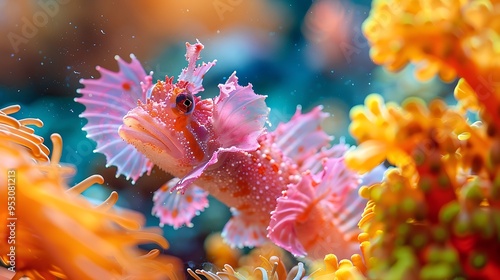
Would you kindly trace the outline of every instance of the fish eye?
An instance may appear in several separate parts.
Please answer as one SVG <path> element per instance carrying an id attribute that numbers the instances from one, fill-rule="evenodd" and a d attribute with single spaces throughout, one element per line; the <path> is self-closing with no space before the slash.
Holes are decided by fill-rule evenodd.
<path id="1" fill-rule="evenodd" d="M 186 114 L 187 114 L 191 113 L 194 108 L 194 99 L 191 93 L 180 93 L 182 94 L 178 94 L 176 98 L 176 103 L 177 109 Z"/>

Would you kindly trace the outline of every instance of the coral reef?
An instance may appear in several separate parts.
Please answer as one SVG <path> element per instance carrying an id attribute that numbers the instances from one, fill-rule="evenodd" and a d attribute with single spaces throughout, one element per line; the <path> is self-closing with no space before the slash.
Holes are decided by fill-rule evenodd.
<path id="1" fill-rule="evenodd" d="M 367 201 L 358 224 L 361 233 L 348 241 L 356 246 L 356 254 L 332 247 L 332 239 L 313 238 L 316 246 L 308 255 L 316 257 L 330 251 L 319 263 L 303 258 L 296 266 L 285 251 L 269 243 L 251 243 L 262 246 L 246 255 L 222 242 L 219 234 L 212 235 L 205 243 L 208 260 L 214 264 L 214 269 L 188 269 L 187 273 L 194 279 L 295 279 L 496 279 L 500 273 L 500 109 L 500 61 L 499 34 L 500 2 L 491 0 L 467 0 L 453 1 L 423 0 L 419 1 L 375 0 L 370 14 L 363 26 L 363 31 L 371 46 L 371 56 L 374 62 L 394 72 L 414 63 L 416 77 L 423 82 L 437 75 L 447 83 L 459 79 L 454 91 L 456 102 L 450 105 L 440 98 L 425 102 L 417 97 L 406 98 L 401 104 L 385 101 L 381 95 L 369 94 L 363 105 L 352 107 L 350 133 L 359 146 L 348 151 L 342 161 L 351 171 L 364 174 L 384 164 L 389 167 L 382 180 L 365 181 L 359 191 L 359 196 Z M 76 171 L 71 167 L 59 163 L 62 142 L 59 136 L 53 135 L 54 148 L 52 153 L 28 125 L 42 126 L 41 120 L 33 119 L 17 120 L 9 115 L 18 111 L 20 106 L 11 106 L 0 110 L 0 180 L 7 183 L 9 171 L 15 171 L 16 189 L 16 279 L 27 276 L 33 279 L 110 279 L 114 278 L 141 279 L 182 278 L 178 271 L 180 264 L 176 259 L 159 255 L 159 249 L 144 253 L 136 245 L 151 241 L 165 248 L 169 245 L 156 229 L 144 228 L 144 217 L 136 212 L 114 207 L 118 195 L 114 191 L 105 202 L 95 205 L 80 195 L 81 191 L 95 183 L 102 183 L 102 177 L 93 176 L 72 188 L 67 187 L 65 178 Z M 292 213 L 300 224 L 286 224 L 287 220 L 283 215 L 274 215 L 271 225 L 278 229 L 270 234 L 282 234 L 278 226 L 287 225 L 281 237 L 288 237 L 300 229 L 304 240 L 315 236 L 313 230 L 330 222 L 337 216 L 354 215 L 347 203 L 341 208 L 313 208 L 322 197 L 321 190 L 336 181 L 326 180 L 324 185 L 307 174 L 292 187 L 286 183 L 282 198 L 277 200 L 278 210 L 292 201 L 303 203 L 274 213 Z M 334 171 L 335 160 L 306 155 L 298 163 Z M 10 248 L 1 247 L 0 254 L 3 263 L 9 266 Z M 317 176 L 341 178 L 346 175 L 343 169 L 336 173 L 321 173 Z M 7 226 L 0 228 L 0 238 L 6 242 L 11 234 Z M 192 103 L 178 98 L 184 113 L 190 113 Z M 293 252 L 302 252 L 292 243 L 276 242 Z M 0 200 L 7 201 L 7 186 L 1 185 Z M 245 223 L 232 227 L 244 233 L 250 232 Z M 292 200 L 302 188 L 307 191 L 299 200 Z M 248 236 L 242 235 L 236 244 L 247 244 Z M 6 222 L 9 212 L 1 209 L 0 218 Z M 281 126 L 276 131 L 292 131 L 291 126 Z M 283 140 L 282 147 L 291 149 L 289 140 Z M 155 104 L 151 102 L 140 105 L 147 109 Z M 310 224 L 302 223 L 306 217 L 313 218 Z M 313 119 L 318 122 L 321 118 L 316 112 Z M 241 144 L 241 139 L 227 147 Z M 308 139 L 297 135 L 302 143 Z M 348 243 L 339 238 L 333 242 Z M 172 216 L 179 215 L 168 208 Z M 165 192 L 173 186 L 166 184 Z M 122 84 L 124 90 L 131 84 Z M 229 83 L 236 79 L 230 76 Z"/>
<path id="2" fill-rule="evenodd" d="M 352 108 L 350 131 L 359 143 L 358 148 L 347 155 L 346 162 L 351 168 L 363 172 L 385 160 L 395 167 L 386 172 L 384 182 L 361 188 L 360 195 L 369 200 L 359 225 L 364 232 L 369 252 L 364 259 L 366 269 L 364 276 L 370 279 L 451 279 L 459 277 L 470 279 L 494 279 L 500 271 L 500 260 L 498 256 L 500 231 L 498 155 L 499 151 L 498 124 L 499 88 L 494 79 L 499 67 L 498 50 L 494 47 L 498 42 L 498 25 L 494 23 L 500 10 L 500 6 L 493 1 L 375 1 L 370 16 L 364 24 L 364 32 L 372 45 L 371 56 L 376 63 L 383 64 L 390 70 L 398 70 L 411 61 L 418 64 L 417 78 L 425 80 L 437 73 L 444 81 L 451 81 L 457 76 L 462 77 L 455 90 L 458 105 L 450 106 L 440 100 L 434 100 L 427 104 L 416 98 L 406 100 L 400 108 L 397 104 L 387 103 L 378 95 L 367 96 L 364 106 Z M 479 122 L 470 123 L 469 113 L 478 113 Z"/>

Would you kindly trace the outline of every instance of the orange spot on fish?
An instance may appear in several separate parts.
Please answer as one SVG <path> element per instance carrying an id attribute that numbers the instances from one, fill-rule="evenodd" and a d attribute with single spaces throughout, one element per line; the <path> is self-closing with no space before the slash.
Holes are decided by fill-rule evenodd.
<path id="1" fill-rule="evenodd" d="M 172 211 L 172 217 L 175 218 L 178 216 L 178 211 L 179 210 L 175 209 Z"/>
<path id="2" fill-rule="evenodd" d="M 131 85 L 127 82 L 125 82 L 122 84 L 122 88 L 127 91 L 131 90 Z"/>
<path id="3" fill-rule="evenodd" d="M 260 166 L 257 171 L 258 171 L 259 174 L 262 175 L 265 173 L 265 168 L 262 166 Z"/>
<path id="4" fill-rule="evenodd" d="M 252 206 L 248 203 L 244 203 L 240 205 L 236 208 L 240 211 L 243 211 L 247 210 Z"/>
<path id="5" fill-rule="evenodd" d="M 272 163 L 272 168 L 275 173 L 279 171 L 279 167 L 278 164 L 274 163 L 273 165 Z"/>
<path id="6" fill-rule="evenodd" d="M 255 240 L 257 240 L 259 236 L 258 235 L 254 230 L 252 236 Z"/>
<path id="7" fill-rule="evenodd" d="M 233 197 L 240 197 L 249 195 L 251 192 L 250 188 L 247 182 L 245 181 L 239 181 L 237 185 L 237 191 L 233 193 Z"/>
<path id="8" fill-rule="evenodd" d="M 189 117 L 185 115 L 181 115 L 179 116 L 178 116 L 175 123 L 174 128 L 177 131 L 182 131 L 184 136 L 186 139 L 188 145 L 193 155 L 196 160 L 201 161 L 204 157 L 204 152 L 195 137 L 188 128 L 188 121 Z M 198 125 L 196 122 L 192 121 L 190 123 L 191 126 L 197 127 Z"/>
<path id="9" fill-rule="evenodd" d="M 304 147 L 303 146 L 299 146 L 298 148 L 298 152 L 301 153 L 304 151 Z"/>
<path id="10" fill-rule="evenodd" d="M 186 200 L 189 204 L 190 203 L 193 201 L 193 197 L 190 195 L 186 195 Z"/>

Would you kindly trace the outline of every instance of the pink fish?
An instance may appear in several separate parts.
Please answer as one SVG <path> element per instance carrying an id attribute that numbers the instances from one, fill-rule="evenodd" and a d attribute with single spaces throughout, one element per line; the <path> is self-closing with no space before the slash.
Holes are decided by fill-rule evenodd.
<path id="1" fill-rule="evenodd" d="M 240 86 L 235 72 L 219 88 L 219 96 L 202 100 L 199 93 L 204 90 L 202 83 L 203 77 L 216 61 L 195 65 L 204 46 L 198 42 L 186 45 L 188 66 L 181 73 L 175 83 L 172 76 L 152 84 L 152 72 L 148 75 L 132 54 L 130 64 L 116 56 L 120 69 L 117 73 L 97 67 L 102 76 L 97 80 L 81 79 L 84 88 L 77 90 L 84 96 L 74 99 L 87 107 L 81 115 L 89 121 L 84 127 L 88 137 L 97 142 L 97 151 L 106 155 L 107 165 L 118 166 L 117 176 L 123 174 L 134 182 L 155 164 L 176 178 L 163 185 L 154 195 L 153 214 L 159 217 L 161 225 L 168 224 L 176 228 L 186 225 L 191 227 L 191 219 L 207 207 L 209 194 L 230 207 L 233 216 L 225 226 L 222 234 L 228 243 L 237 247 L 258 246 L 269 240 L 297 255 L 323 259 L 325 254 L 334 252 L 341 256 L 348 256 L 358 250 L 359 244 L 353 241 L 358 231 L 357 224 L 366 202 L 358 196 L 359 176 L 345 167 L 343 156 L 348 147 L 342 143 L 328 148 L 331 138 L 321 129 L 320 122 L 329 115 L 317 107 L 307 114 L 302 114 L 300 107 L 288 123 L 280 124 L 273 133 L 266 130 L 269 110 L 265 102 L 265 96 L 254 93 L 252 85 Z"/>

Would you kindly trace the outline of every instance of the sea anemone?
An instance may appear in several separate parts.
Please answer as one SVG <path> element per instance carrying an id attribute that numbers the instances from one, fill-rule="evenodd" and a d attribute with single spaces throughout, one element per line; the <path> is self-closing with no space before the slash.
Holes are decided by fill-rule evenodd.
<path id="1" fill-rule="evenodd" d="M 290 267 L 291 260 L 284 252 L 284 250 L 268 242 L 262 247 L 254 249 L 247 255 L 240 258 L 239 266 L 235 268 L 229 264 L 225 264 L 223 269 L 218 271 L 210 271 L 198 269 L 194 271 L 188 268 L 188 273 L 197 280 L 202 279 L 200 275 L 212 280 L 240 279 L 238 280 L 255 279 L 267 280 L 270 279 L 285 280 L 313 279 L 317 280 L 338 279 L 365 279 L 364 273 L 366 272 L 367 268 L 364 262 L 368 259 L 367 234 L 361 234 L 360 239 L 363 256 L 356 254 L 352 256 L 351 260 L 343 260 L 339 261 L 335 255 L 331 254 L 326 255 L 323 261 L 310 263 L 312 273 L 307 276 L 305 263 L 299 262 L 289 270 L 285 267 Z"/>
<path id="2" fill-rule="evenodd" d="M 197 269 L 194 273 L 191 269 L 188 269 L 188 273 L 196 280 L 202 280 L 201 275 L 212 280 L 225 280 L 236 279 L 240 280 L 253 279 L 259 279 L 266 280 L 270 279 L 285 280 L 291 279 L 296 280 L 302 279 L 305 273 L 304 264 L 300 263 L 289 271 L 287 271 L 284 264 L 280 258 L 276 256 L 272 256 L 268 259 L 260 255 L 261 265 L 252 268 L 253 271 L 251 275 L 245 276 L 226 263 L 222 271 L 215 272 Z"/>
<path id="3" fill-rule="evenodd" d="M 18 110 L 19 106 L 12 106 L 2 110 L 0 116 L 2 132 L 8 136 L 0 138 L 0 153 L 2 160 L 0 164 L 0 181 L 9 183 L 0 185 L 0 200 L 9 202 L 9 207 L 5 206 L 0 211 L 0 216 L 4 224 L 0 230 L 0 237 L 4 245 L 0 250 L 1 260 L 11 271 L 15 271 L 14 279 L 25 277 L 33 279 L 113 279 L 126 277 L 130 279 L 176 279 L 177 269 L 180 265 L 176 259 L 168 257 L 167 261 L 155 259 L 160 252 L 156 249 L 144 255 L 136 245 L 153 242 L 165 249 L 169 246 L 158 229 L 143 228 L 144 218 L 141 214 L 134 211 L 113 207 L 118 198 L 117 192 L 112 192 L 107 200 L 96 206 L 79 194 L 94 183 L 104 183 L 100 175 L 93 175 L 72 188 L 68 188 L 64 178 L 75 172 L 74 168 L 59 165 L 62 148 L 62 138 L 57 134 L 52 134 L 53 149 L 50 161 L 44 157 L 50 153 L 42 145 L 43 139 L 33 134 L 33 130 L 26 128 L 23 124 L 41 124 L 40 120 L 18 121 L 7 115 Z"/>
<path id="4" fill-rule="evenodd" d="M 29 118 L 18 120 L 11 116 L 10 115 L 19 111 L 21 107 L 18 105 L 13 105 L 0 109 L 0 133 L 1 137 L 10 142 L 18 144 L 28 148 L 32 157 L 41 162 L 46 162 L 49 160 L 48 156 L 50 151 L 43 143 L 44 139 L 38 135 L 34 134 L 34 130 L 26 125 L 34 125 L 38 127 L 43 127 L 43 123 L 40 119 Z"/>

